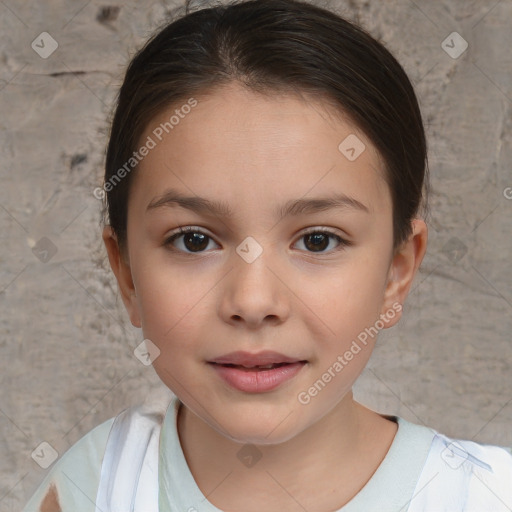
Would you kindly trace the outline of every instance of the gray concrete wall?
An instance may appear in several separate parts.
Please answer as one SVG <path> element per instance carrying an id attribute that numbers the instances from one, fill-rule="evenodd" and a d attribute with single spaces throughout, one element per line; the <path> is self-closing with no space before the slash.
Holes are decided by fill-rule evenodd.
<path id="1" fill-rule="evenodd" d="M 99 1 L 4 1 L 0 2 L 0 152 L 0 308 L 1 389 L 0 410 L 0 512 L 18 510 L 46 473 L 30 456 L 41 442 L 48 442 L 60 454 L 93 427 L 161 387 L 151 367 L 144 367 L 132 353 L 143 337 L 128 321 L 107 264 L 100 236 L 100 203 L 92 193 L 100 183 L 110 108 L 129 55 L 144 41 L 173 5 L 169 2 L 126 2 L 109 11 Z M 493 444 L 512 445 L 512 283 L 512 168 L 512 0 L 378 1 L 335 1 L 331 5 L 349 18 L 357 19 L 395 53 L 410 75 L 419 94 L 429 136 L 432 185 L 429 252 L 405 309 L 405 318 L 397 327 L 382 334 L 375 353 L 355 389 L 356 398 L 379 411 L 398 415 L 455 436 Z M 45 59 L 53 41 L 40 33 L 48 32 L 59 47 Z"/>

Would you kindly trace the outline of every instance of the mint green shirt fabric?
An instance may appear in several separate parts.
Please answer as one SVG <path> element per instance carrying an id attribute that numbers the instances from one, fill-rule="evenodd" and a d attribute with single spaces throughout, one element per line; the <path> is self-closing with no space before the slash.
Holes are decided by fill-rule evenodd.
<path id="1" fill-rule="evenodd" d="M 384 512 L 406 511 L 430 448 L 435 431 L 429 428 L 411 423 L 401 418 L 389 417 L 398 423 L 398 429 L 388 453 L 372 477 L 358 494 L 337 512 L 355 512 L 377 510 Z M 93 429 L 68 450 L 52 467 L 43 482 L 22 511 L 25 512 L 39 512 L 40 506 L 52 483 L 56 486 L 61 506 L 64 512 L 95 512 L 95 501 L 98 488 L 102 461 L 108 436 L 114 417 Z M 205 512 L 223 512 L 207 500 L 197 485 L 186 462 L 179 440 L 177 429 L 177 413 L 179 405 L 178 399 L 174 396 L 166 412 L 162 428 L 160 444 L 159 476 L 160 482 L 159 505 L 162 512 L 178 511 Z"/>
<path id="2" fill-rule="evenodd" d="M 114 418 L 112 418 L 93 429 L 77 442 L 56 461 L 42 483 L 26 505 L 22 512 L 39 512 L 40 506 L 52 483 L 57 489 L 60 504 L 63 512 L 95 512 L 95 504 L 98 487 L 102 461 L 108 437 Z"/>

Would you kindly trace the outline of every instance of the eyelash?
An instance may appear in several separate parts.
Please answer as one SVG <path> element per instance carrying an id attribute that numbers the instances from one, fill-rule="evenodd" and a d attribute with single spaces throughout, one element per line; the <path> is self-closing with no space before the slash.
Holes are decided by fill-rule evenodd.
<path id="1" fill-rule="evenodd" d="M 330 251 L 305 251 L 311 254 L 327 254 L 341 250 L 352 245 L 352 242 L 344 239 L 334 232 L 326 228 L 312 228 L 301 234 L 298 240 L 300 240 L 306 236 L 312 234 L 321 233 L 329 236 L 337 241 L 339 245 L 334 249 Z M 174 248 L 172 244 L 175 240 L 186 234 L 195 233 L 205 235 L 208 239 L 213 240 L 210 236 L 205 233 L 198 228 L 193 226 L 180 227 L 180 226 L 177 231 L 170 236 L 164 241 L 164 245 L 169 247 L 171 250 L 187 254 L 200 254 L 207 251 L 189 252 Z"/>

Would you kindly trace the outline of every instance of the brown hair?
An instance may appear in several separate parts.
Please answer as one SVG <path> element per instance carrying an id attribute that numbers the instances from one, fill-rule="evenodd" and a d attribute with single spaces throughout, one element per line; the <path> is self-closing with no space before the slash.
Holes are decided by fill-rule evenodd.
<path id="1" fill-rule="evenodd" d="M 105 183 L 112 184 L 116 174 L 133 155 L 142 134 L 153 117 L 167 107 L 233 81 L 238 81 L 255 92 L 306 92 L 326 100 L 353 121 L 372 142 L 385 162 L 385 178 L 390 188 L 393 205 L 394 246 L 396 247 L 409 236 L 413 219 L 421 206 L 423 188 L 428 186 L 428 170 L 426 140 L 419 106 L 411 83 L 402 67 L 386 48 L 362 29 L 333 12 L 312 4 L 297 0 L 236 0 L 228 4 L 218 5 L 190 12 L 188 1 L 184 16 L 166 24 L 138 51 L 129 64 L 117 98 L 106 158 Z M 106 189 L 108 219 L 122 247 L 126 244 L 128 198 L 133 171 Z"/>

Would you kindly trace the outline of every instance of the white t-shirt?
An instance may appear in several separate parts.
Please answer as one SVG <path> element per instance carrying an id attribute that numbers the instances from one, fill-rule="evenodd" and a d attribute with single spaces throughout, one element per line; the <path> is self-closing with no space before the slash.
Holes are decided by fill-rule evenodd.
<path id="1" fill-rule="evenodd" d="M 453 447 L 445 457 L 447 437 L 444 445 L 439 448 L 433 461 L 433 445 L 441 439 L 433 429 L 411 423 L 399 417 L 388 417 L 398 423 L 398 430 L 388 452 L 379 467 L 361 491 L 337 512 L 394 512 L 412 510 L 434 512 L 433 508 L 425 508 L 425 504 L 419 506 L 419 500 L 414 501 L 415 496 L 420 496 L 424 488 L 441 474 L 439 470 L 451 464 L 464 479 L 470 474 L 462 468 L 473 466 L 472 459 L 481 466 L 484 473 L 492 474 L 492 468 L 469 453 L 474 446 L 478 455 L 496 454 L 490 458 L 499 458 L 500 468 L 505 468 L 507 482 L 510 474 L 510 485 L 512 489 L 512 457 L 509 450 L 493 447 L 486 447 L 463 441 L 464 450 L 457 440 L 449 444 Z M 92 430 L 68 450 L 54 466 L 22 512 L 39 512 L 39 508 L 51 485 L 55 485 L 63 512 L 97 512 L 96 501 L 100 484 L 100 477 L 107 441 L 114 422 L 114 417 Z M 160 512 L 223 512 L 208 501 L 197 485 L 190 471 L 180 444 L 177 428 L 178 399 L 173 396 L 168 407 L 163 409 L 159 442 L 158 480 L 159 508 Z M 485 512 L 512 510 L 512 499 L 510 493 L 503 493 L 503 482 L 497 489 L 493 479 L 486 482 L 486 476 L 476 476 L 478 503 L 485 504 Z M 435 512 L 446 511 L 480 510 L 472 506 L 461 505 L 457 496 L 451 496 L 449 479 L 444 478 L 444 483 L 438 478 L 439 485 L 446 485 L 446 501 Z M 437 508 L 444 498 L 434 496 Z M 128 510 L 113 510 L 110 512 L 131 512 Z M 467 460 L 472 463 L 463 466 Z"/>

